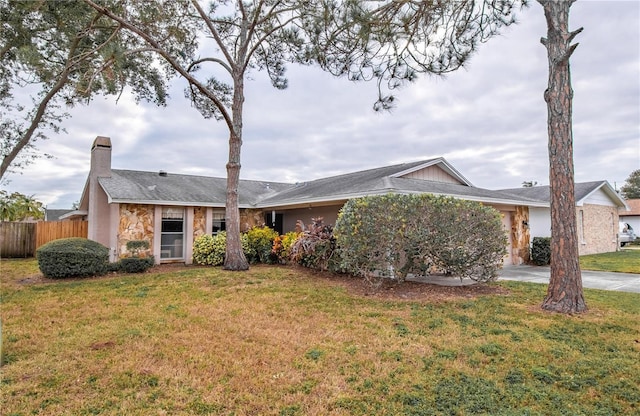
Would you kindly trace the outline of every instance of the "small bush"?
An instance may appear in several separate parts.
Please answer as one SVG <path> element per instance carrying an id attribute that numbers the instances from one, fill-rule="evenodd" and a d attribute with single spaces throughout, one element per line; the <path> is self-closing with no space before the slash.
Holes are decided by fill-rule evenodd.
<path id="1" fill-rule="evenodd" d="M 36 252 L 36 256 L 40 270 L 46 278 L 84 277 L 105 274 L 108 268 L 109 252 L 108 248 L 94 241 L 83 238 L 67 238 L 52 241 L 40 247 Z"/>
<path id="2" fill-rule="evenodd" d="M 248 245 L 246 249 L 243 246 L 247 260 L 251 263 L 258 263 L 271 264 L 276 262 L 277 258 L 272 251 L 275 238 L 278 238 L 278 233 L 272 229 L 266 226 L 264 227 L 254 227 L 252 228 L 244 234 Z"/>
<path id="3" fill-rule="evenodd" d="M 531 261 L 535 264 L 540 266 L 545 265 L 549 265 L 551 256 L 551 247 L 550 249 L 551 237 L 534 237 L 532 242 L 531 253 Z"/>
<path id="4" fill-rule="evenodd" d="M 129 257 L 127 258 L 122 258 L 119 262 L 118 269 L 123 272 L 128 273 L 140 273 L 144 272 L 150 268 L 154 265 L 154 257 Z"/>
<path id="5" fill-rule="evenodd" d="M 218 266 L 223 264 L 224 262 L 226 250 L 226 232 L 223 231 L 213 236 L 206 234 L 199 237 L 194 241 L 193 252 L 193 261 L 197 264 L 203 265 Z"/>

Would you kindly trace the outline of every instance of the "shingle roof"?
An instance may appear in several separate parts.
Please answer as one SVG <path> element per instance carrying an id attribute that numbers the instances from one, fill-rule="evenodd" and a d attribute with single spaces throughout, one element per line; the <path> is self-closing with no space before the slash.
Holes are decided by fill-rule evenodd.
<path id="1" fill-rule="evenodd" d="M 263 207 L 347 200 L 351 198 L 368 195 L 395 193 L 426 193 L 455 196 L 467 199 L 488 202 L 496 202 L 513 204 L 526 202 L 535 204 L 537 201 L 524 197 L 515 196 L 504 192 L 451 183 L 423 180 L 391 177 L 389 172 L 395 170 L 379 169 L 367 171 L 343 175 L 297 184 L 293 187 L 286 189 L 260 201 L 259 206 Z"/>
<path id="2" fill-rule="evenodd" d="M 546 203 L 550 203 L 550 187 L 546 184 L 545 186 L 523 187 L 519 188 L 503 189 L 500 191 L 502 192 L 519 197 L 527 198 Z M 601 188 L 611 195 L 617 195 L 607 181 L 593 181 L 589 182 L 584 182 L 576 183 L 574 188 L 576 203 L 579 204 L 586 198 L 594 192 Z M 620 202 L 623 202 L 619 197 Z M 624 205 L 621 203 L 620 206 Z"/>
<path id="3" fill-rule="evenodd" d="M 549 206 L 549 186 L 542 186 L 497 190 L 490 190 L 471 186 L 462 178 L 466 184 L 460 184 L 407 178 L 398 176 L 404 172 L 419 169 L 423 166 L 441 162 L 448 166 L 443 158 L 429 160 L 406 163 L 355 172 L 294 184 L 276 182 L 241 180 L 239 184 L 239 204 L 241 208 L 252 208 L 289 207 L 323 203 L 330 204 L 361 196 L 390 193 L 426 193 L 455 196 L 460 198 L 490 203 L 515 204 L 535 206 Z M 226 178 L 220 178 L 168 173 L 162 176 L 157 172 L 147 172 L 127 170 L 112 170 L 112 176 L 98 178 L 100 184 L 107 194 L 110 202 L 127 203 L 224 207 L 226 199 Z M 575 185 L 577 202 L 607 183 L 606 181 L 579 183 Z"/>
<path id="4" fill-rule="evenodd" d="M 631 200 L 626 200 L 626 202 L 629 207 L 629 211 L 620 211 L 620 216 L 640 216 L 640 199 L 629 199 Z"/>
<path id="5" fill-rule="evenodd" d="M 175 174 L 169 173 L 162 177 L 158 172 L 149 172 L 126 170 L 112 170 L 112 177 L 98 177 L 99 183 L 108 195 L 110 202 L 125 202 L 191 205 L 224 207 L 226 198 L 226 178 L 221 178 Z M 281 183 L 241 180 L 238 189 L 240 207 L 249 207 L 255 205 L 259 200 L 292 185 Z"/>
<path id="6" fill-rule="evenodd" d="M 45 212 L 45 220 L 48 221 L 56 221 L 60 220 L 60 217 L 70 212 L 75 211 L 72 209 L 46 209 Z"/>

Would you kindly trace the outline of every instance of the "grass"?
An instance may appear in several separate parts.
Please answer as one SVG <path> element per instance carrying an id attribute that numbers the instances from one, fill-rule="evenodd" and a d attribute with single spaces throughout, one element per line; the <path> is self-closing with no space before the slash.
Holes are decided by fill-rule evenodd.
<path id="1" fill-rule="evenodd" d="M 581 269 L 586 270 L 607 271 L 614 272 L 633 273 L 640 274 L 640 249 L 633 248 L 629 248 L 614 252 L 580 256 L 580 263 Z"/>
<path id="2" fill-rule="evenodd" d="M 385 301 L 350 295 L 343 289 L 311 273 L 287 268 L 258 266 L 245 273 L 230 273 L 217 268 L 193 268 L 171 273 L 151 273 L 23 285 L 20 280 L 39 273 L 33 259 L 0 262 L 4 363 L 2 369 L 0 407 L 3 415 L 164 415 L 458 415 L 481 414 L 518 415 L 639 415 L 640 391 L 640 298 L 638 294 L 584 290 L 591 312 L 576 317 L 542 312 L 538 307 L 545 294 L 545 286 L 515 282 L 500 282 L 511 294 L 430 302 Z"/>

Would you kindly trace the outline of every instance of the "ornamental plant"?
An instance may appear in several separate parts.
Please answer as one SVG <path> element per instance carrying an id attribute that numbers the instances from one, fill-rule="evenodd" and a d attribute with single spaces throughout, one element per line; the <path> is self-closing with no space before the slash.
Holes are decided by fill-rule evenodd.
<path id="1" fill-rule="evenodd" d="M 292 261 L 306 267 L 322 271 L 332 271 L 337 272 L 341 271 L 339 256 L 336 252 L 336 241 L 333 232 L 333 226 L 324 224 L 322 216 L 317 218 L 312 218 L 312 222 L 309 226 L 305 226 L 303 222 L 299 220 L 297 226 L 302 232 L 292 244 L 290 250 L 290 257 Z"/>
<path id="2" fill-rule="evenodd" d="M 271 264 L 277 262 L 277 257 L 273 252 L 274 240 L 278 237 L 278 233 L 274 230 L 266 226 L 262 227 L 253 227 L 244 234 L 244 240 L 246 241 L 247 247 L 243 247 L 245 254 L 249 263 L 258 263 Z"/>
<path id="3" fill-rule="evenodd" d="M 277 260 L 281 264 L 285 264 L 290 261 L 291 251 L 292 246 L 301 234 L 301 233 L 292 231 L 280 236 L 277 236 L 274 240 L 272 250 L 272 254 L 276 256 Z"/>

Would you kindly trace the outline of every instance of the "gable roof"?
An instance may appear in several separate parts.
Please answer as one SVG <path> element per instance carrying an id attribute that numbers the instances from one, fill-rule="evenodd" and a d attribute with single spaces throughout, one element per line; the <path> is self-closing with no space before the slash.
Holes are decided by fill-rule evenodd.
<path id="1" fill-rule="evenodd" d="M 389 167 L 392 168 L 403 167 L 403 170 L 392 174 L 389 176 L 396 178 L 404 177 L 417 172 L 433 166 L 437 166 L 443 171 L 462 184 L 469 186 L 473 186 L 471 182 L 469 181 L 459 172 L 442 157 L 410 163 L 406 163 Z"/>
<path id="2" fill-rule="evenodd" d="M 627 206 L 625 202 L 607 181 L 594 181 L 588 182 L 575 183 L 574 188 L 576 203 L 577 206 L 582 206 L 589 197 L 599 190 L 601 190 L 619 207 L 626 208 Z M 550 186 L 546 185 L 545 186 L 523 187 L 519 188 L 503 189 L 502 191 L 515 196 L 529 198 L 550 204 Z"/>
<path id="3" fill-rule="evenodd" d="M 399 173 L 405 174 L 416 171 L 425 167 L 425 162 L 417 162 L 409 164 L 401 164 L 340 175 L 297 184 L 260 201 L 257 206 L 262 208 L 273 207 L 284 207 L 316 205 L 328 204 L 369 195 L 377 195 L 389 193 L 426 193 L 455 196 L 470 200 L 492 203 L 513 204 L 539 204 L 538 201 L 525 197 L 515 196 L 501 191 L 489 190 L 461 184 L 399 177 Z"/>

